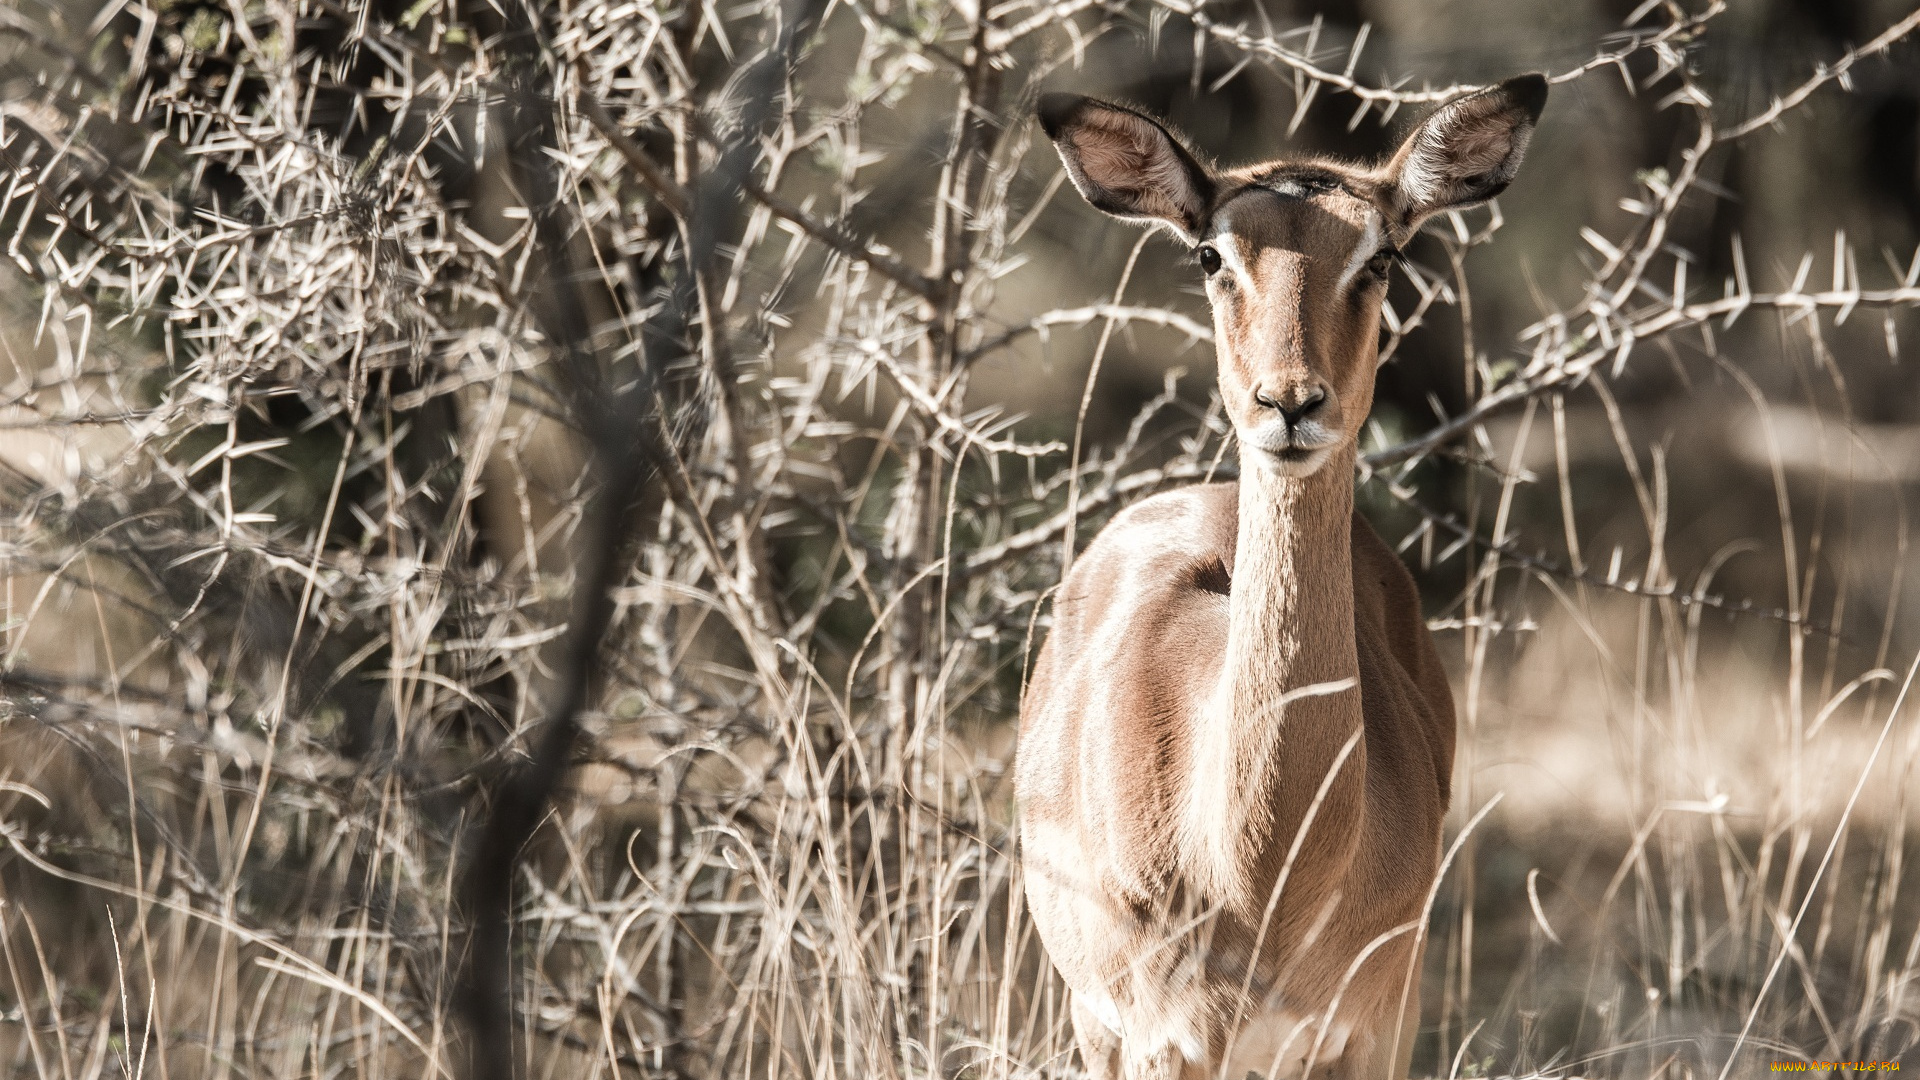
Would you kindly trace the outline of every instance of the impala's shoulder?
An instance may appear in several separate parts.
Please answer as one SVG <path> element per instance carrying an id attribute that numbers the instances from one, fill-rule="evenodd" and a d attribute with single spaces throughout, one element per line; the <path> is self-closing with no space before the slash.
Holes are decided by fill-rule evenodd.
<path id="1" fill-rule="evenodd" d="M 1121 545 L 1135 551 L 1143 544 L 1208 554 L 1224 546 L 1231 548 L 1237 524 L 1237 483 L 1217 483 L 1191 486 L 1158 493 L 1134 503 L 1117 514 L 1096 539 L 1096 545 L 1112 546 Z"/>
<path id="2" fill-rule="evenodd" d="M 1142 499 L 1116 514 L 1075 562 L 1056 603 L 1055 631 L 1078 619 L 1092 625 L 1117 614 L 1123 626 L 1139 623 L 1147 613 L 1159 610 L 1159 605 L 1181 603 L 1192 586 L 1225 595 L 1227 574 L 1235 544 L 1238 488 L 1228 483 L 1179 488 Z"/>

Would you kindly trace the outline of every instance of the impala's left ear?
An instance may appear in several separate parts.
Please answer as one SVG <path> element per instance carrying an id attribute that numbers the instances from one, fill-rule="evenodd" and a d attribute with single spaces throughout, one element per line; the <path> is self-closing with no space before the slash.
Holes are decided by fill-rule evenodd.
<path id="1" fill-rule="evenodd" d="M 1507 188 L 1516 173 L 1547 97 L 1548 85 L 1544 76 L 1530 73 L 1445 105 L 1428 117 L 1408 138 L 1381 173 L 1381 180 L 1394 191 L 1394 201 L 1404 227 L 1410 230 L 1434 213 L 1471 206 L 1491 199 Z"/>

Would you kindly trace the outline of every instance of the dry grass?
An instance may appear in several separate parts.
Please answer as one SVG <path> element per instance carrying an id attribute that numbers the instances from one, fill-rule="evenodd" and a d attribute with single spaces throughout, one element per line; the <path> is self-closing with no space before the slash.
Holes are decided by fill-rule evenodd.
<path id="1" fill-rule="evenodd" d="M 1114 392 L 1144 356 L 1205 366 L 1207 315 L 1156 241 L 1098 250 L 1025 116 L 1040 85 L 1075 85 L 1104 47 L 1212 93 L 1241 81 L 1368 131 L 1467 88 L 1379 89 L 1354 38 L 1263 22 L 1255 5 L 1033 1 L 962 11 L 929 2 L 466 5 L 276 0 L 3 11 L 0 228 L 13 263 L 0 319 L 5 659 L 0 672 L 0 1063 L 17 1076 L 1031 1077 L 1076 1075 L 1062 993 L 1024 916 L 1007 781 L 1019 687 L 1063 555 L 1119 506 L 1169 485 L 1233 475 L 1233 446 L 1202 372 Z M 1751 1076 L 1772 1060 L 1897 1060 L 1920 1041 L 1920 908 L 1907 877 L 1920 728 L 1909 696 L 1920 640 L 1903 608 L 1912 414 L 1854 419 L 1862 368 L 1896 355 L 1920 264 L 1876 271 L 1844 237 L 1801 264 L 1750 268 L 1738 240 L 1696 253 L 1726 159 L 1843 92 L 1920 23 L 1908 14 L 1842 58 L 1772 71 L 1779 104 L 1751 109 L 1701 70 L 1727 17 L 1718 6 L 1644 5 L 1624 32 L 1553 68 L 1566 101 L 1628 80 L 1653 119 L 1681 132 L 1672 168 L 1614 177 L 1633 197 L 1590 228 L 1586 251 L 1530 250 L 1553 274 L 1517 347 L 1499 338 L 1500 209 L 1436 223 L 1393 293 L 1384 352 L 1447 364 L 1459 407 L 1430 422 L 1383 405 L 1362 502 L 1422 573 L 1462 708 L 1455 861 L 1433 915 L 1419 1075 Z"/>

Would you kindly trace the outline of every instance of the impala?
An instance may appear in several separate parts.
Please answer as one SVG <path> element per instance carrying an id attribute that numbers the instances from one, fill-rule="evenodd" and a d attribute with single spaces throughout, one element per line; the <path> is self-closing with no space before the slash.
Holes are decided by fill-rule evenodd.
<path id="1" fill-rule="evenodd" d="M 1355 445 L 1374 393 L 1380 307 L 1397 253 L 1429 216 L 1490 200 L 1512 180 L 1548 93 L 1545 78 L 1529 74 L 1443 106 L 1414 130 L 1388 163 L 1371 169 L 1327 160 L 1277 161 L 1229 171 L 1209 170 L 1156 120 L 1126 108 L 1064 93 L 1043 96 L 1038 114 L 1078 191 L 1101 211 L 1166 228 L 1195 250 L 1215 319 L 1219 388 L 1241 450 L 1241 480 L 1160 494 L 1119 513 L 1073 565 L 1055 600 L 1053 623 L 1024 700 L 1017 780 L 1028 905 L 1045 946 L 1072 993 L 1071 1017 L 1086 1069 L 1095 1080 L 1323 1076 L 1376 1080 L 1405 1076 L 1418 1019 L 1418 977 L 1426 904 L 1436 878 L 1455 739 L 1452 695 L 1409 572 L 1354 508 Z"/>

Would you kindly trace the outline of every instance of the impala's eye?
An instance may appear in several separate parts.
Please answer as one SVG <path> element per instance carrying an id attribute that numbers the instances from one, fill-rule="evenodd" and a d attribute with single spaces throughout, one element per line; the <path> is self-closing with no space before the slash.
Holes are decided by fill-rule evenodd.
<path id="1" fill-rule="evenodd" d="M 1201 267 L 1206 275 L 1210 276 L 1220 269 L 1222 262 L 1219 252 L 1213 247 L 1209 245 L 1200 247 L 1198 254 L 1198 259 Z"/>
<path id="2" fill-rule="evenodd" d="M 1386 280 L 1394 263 L 1398 260 L 1399 254 L 1395 249 L 1387 248 L 1378 252 L 1369 260 L 1367 267 L 1370 273 L 1378 280 Z"/>

